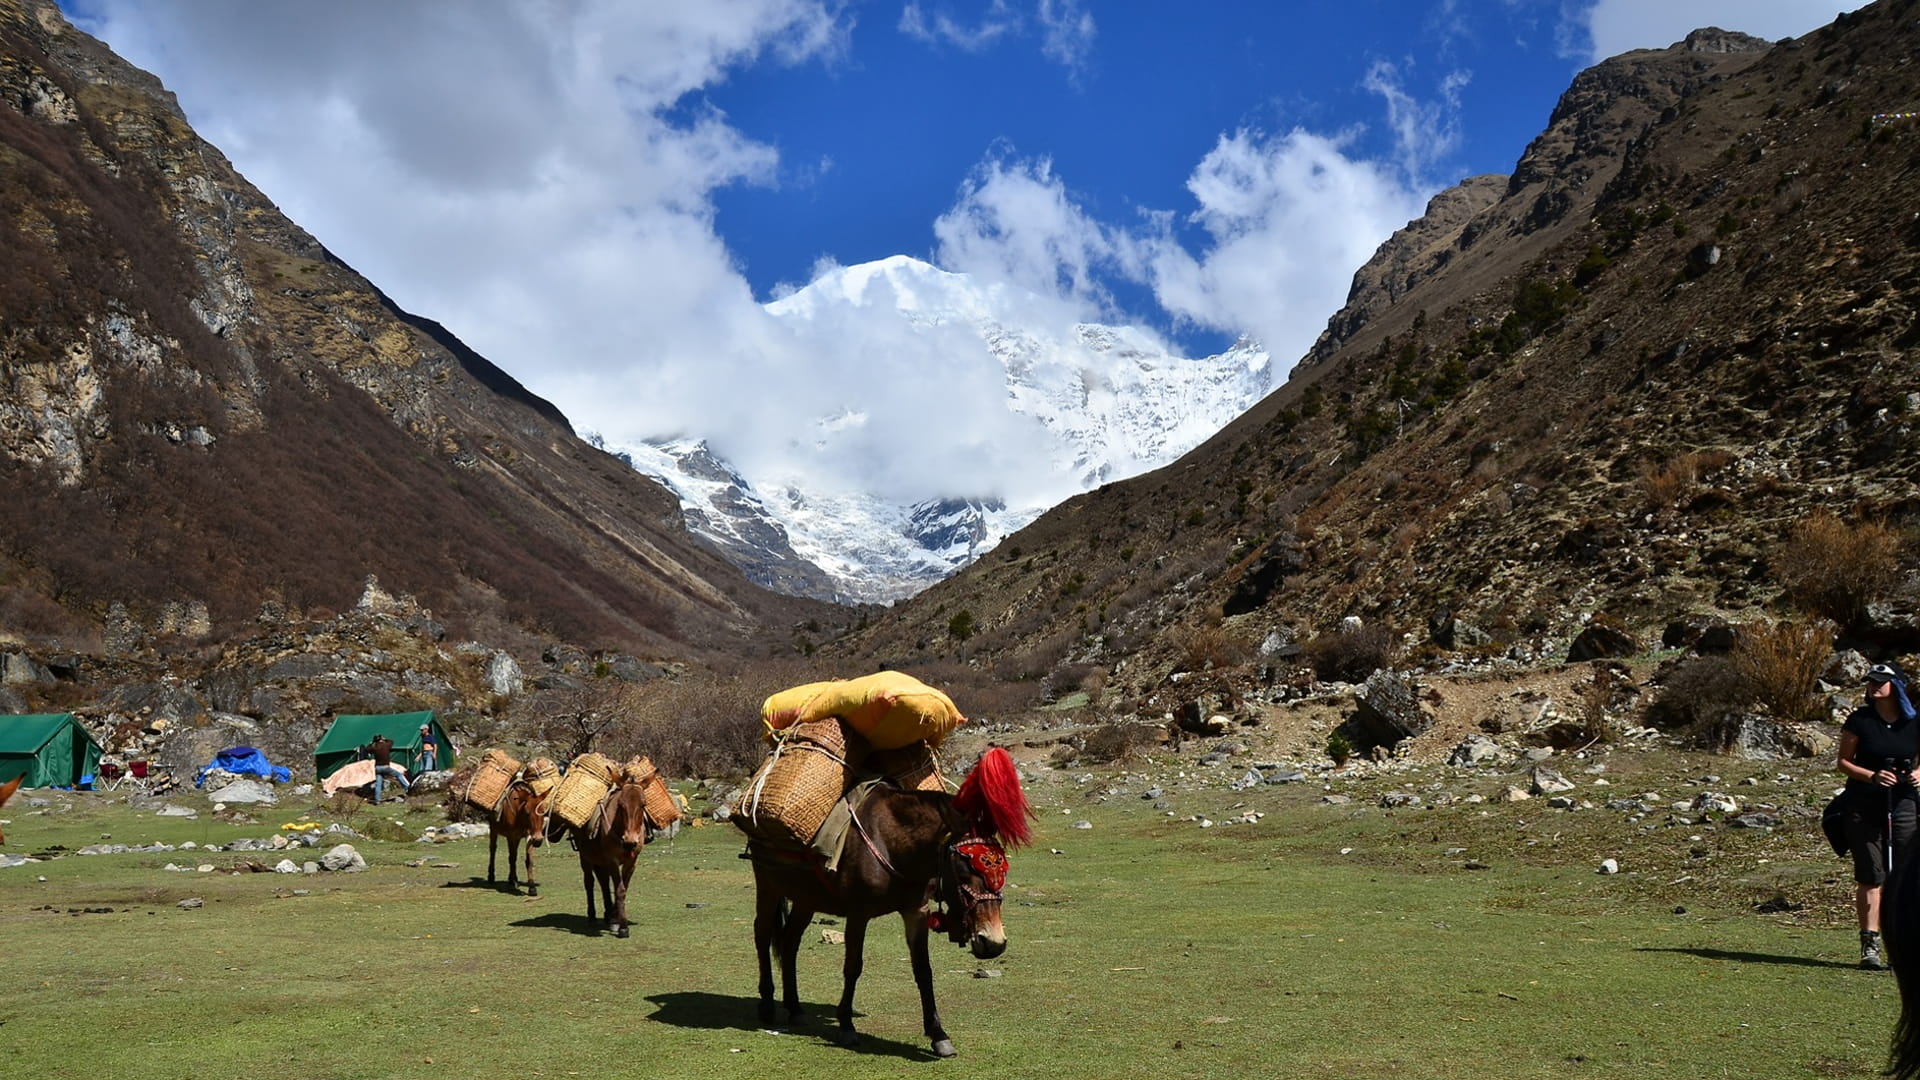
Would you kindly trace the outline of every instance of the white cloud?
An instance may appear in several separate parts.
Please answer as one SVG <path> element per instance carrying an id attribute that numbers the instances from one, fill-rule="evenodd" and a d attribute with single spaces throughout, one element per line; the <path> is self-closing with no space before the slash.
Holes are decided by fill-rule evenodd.
<path id="1" fill-rule="evenodd" d="M 1146 238 L 1138 245 L 1160 303 L 1171 313 L 1212 330 L 1253 332 L 1284 366 L 1301 356 L 1345 298 L 1352 274 L 1393 231 L 1420 213 L 1426 194 L 1411 187 L 1398 168 L 1348 157 L 1345 140 L 1296 130 L 1279 139 L 1244 130 L 1222 138 L 1189 178 L 1188 187 L 1199 207 L 1191 217 L 1210 236 L 1211 246 L 1197 258 L 1175 241 L 1169 228 Z"/>
<path id="2" fill-rule="evenodd" d="M 1083 67 L 1090 55 L 1097 30 L 1093 16 L 1085 11 L 1080 0 L 1036 0 L 1030 15 L 1008 0 L 991 0 L 985 11 L 965 17 L 949 13 L 955 5 L 949 0 L 912 0 L 904 6 L 896 27 L 902 34 L 929 45 L 944 45 L 975 54 L 1026 35 L 1030 21 L 1037 26 L 1042 55 L 1076 73 Z"/>
<path id="3" fill-rule="evenodd" d="M 908 36 L 929 44 L 943 43 L 970 52 L 983 51 L 1019 31 L 1019 19 L 1005 0 L 992 0 L 987 11 L 979 16 L 977 22 L 969 25 L 940 10 L 930 12 L 919 3 L 907 3 L 897 27 Z"/>
<path id="4" fill-rule="evenodd" d="M 1569 53 L 1591 63 L 1634 49 L 1663 48 L 1681 40 L 1694 29 L 1713 26 L 1773 40 L 1804 34 L 1831 22 L 1839 12 L 1855 10 L 1864 4 L 1832 0 L 1689 0 L 1683 4 L 1667 0 L 1598 0 L 1574 6 L 1567 23 L 1570 33 L 1562 36 Z"/>
<path id="5" fill-rule="evenodd" d="M 936 261 L 947 269 L 1013 285 L 1042 296 L 1059 297 L 1090 313 L 1104 311 L 1111 302 L 1098 280 L 1098 271 L 1113 262 L 1119 249 L 1106 228 L 1080 209 L 1046 160 L 1021 163 L 994 157 L 982 163 L 964 185 L 956 204 L 935 222 Z"/>

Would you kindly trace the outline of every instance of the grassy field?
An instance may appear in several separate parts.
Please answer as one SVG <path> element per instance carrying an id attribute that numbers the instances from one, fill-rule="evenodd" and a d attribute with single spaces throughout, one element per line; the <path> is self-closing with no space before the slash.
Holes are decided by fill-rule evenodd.
<path id="1" fill-rule="evenodd" d="M 734 829 L 707 825 L 646 849 L 630 900 L 636 934 L 626 941 L 589 934 L 572 852 L 546 848 L 537 900 L 486 887 L 484 839 L 437 846 L 361 839 L 366 874 L 172 873 L 163 866 L 279 858 L 186 852 L 61 858 L 0 870 L 0 928 L 9 970 L 0 984 L 0 1075 L 43 1078 L 192 1077 L 241 1069 L 308 1078 L 651 1076 L 897 1076 L 906 1062 L 977 1076 L 1154 1077 L 1865 1077 L 1877 1073 L 1898 1001 L 1890 977 L 1857 971 L 1837 860 L 1805 861 L 1806 835 L 1710 829 L 1696 843 L 1621 835 L 1618 814 L 1545 815 L 1527 803 L 1388 813 L 1366 804 L 1320 806 L 1320 789 L 1270 788 L 1230 798 L 1267 814 L 1260 822 L 1203 829 L 1125 792 L 1061 780 L 1033 789 L 1042 817 L 1038 847 L 1015 855 L 1006 904 L 1010 951 L 985 966 L 941 941 L 933 954 L 942 1013 L 961 1056 L 932 1065 L 896 921 L 873 928 L 858 1002 L 866 1044 L 853 1052 L 830 1044 L 841 952 L 811 932 L 801 957 L 802 998 L 816 1010 L 811 1026 L 775 1035 L 756 1024 L 750 881 Z M 7 850 L 17 854 L 100 842 L 220 843 L 306 817 L 309 806 L 243 825 L 159 818 L 95 796 L 55 796 L 72 810 L 39 814 L 11 803 Z M 1825 906 L 1779 917 L 1754 913 L 1755 896 L 1834 894 Z M 1620 854 L 1625 873 L 1597 876 L 1588 858 L 1603 847 Z M 405 818 L 410 831 L 438 820 L 423 806 Z"/>

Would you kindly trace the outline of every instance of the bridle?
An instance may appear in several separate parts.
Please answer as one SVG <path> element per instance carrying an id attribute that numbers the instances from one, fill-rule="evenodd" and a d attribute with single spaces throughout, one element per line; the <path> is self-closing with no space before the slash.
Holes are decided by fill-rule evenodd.
<path id="1" fill-rule="evenodd" d="M 936 882 L 935 903 L 946 910 L 933 912 L 928 919 L 929 929 L 945 932 L 952 943 L 964 945 L 972 933 L 975 913 L 985 905 L 1000 905 L 1010 860 L 1000 842 L 992 837 L 969 835 L 946 847 Z"/>

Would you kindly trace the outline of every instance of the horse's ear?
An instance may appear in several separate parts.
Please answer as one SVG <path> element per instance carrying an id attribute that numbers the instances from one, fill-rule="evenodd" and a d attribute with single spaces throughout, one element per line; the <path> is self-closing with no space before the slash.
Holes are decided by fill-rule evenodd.
<path id="1" fill-rule="evenodd" d="M 12 781 L 0 786 L 0 805 L 4 805 L 7 800 L 15 793 L 22 784 L 25 774 L 15 777 Z"/>

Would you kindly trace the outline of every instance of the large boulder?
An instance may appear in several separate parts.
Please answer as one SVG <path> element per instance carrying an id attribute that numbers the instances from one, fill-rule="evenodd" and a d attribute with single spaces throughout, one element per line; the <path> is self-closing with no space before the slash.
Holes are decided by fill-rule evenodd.
<path id="1" fill-rule="evenodd" d="M 1410 679 L 1385 669 L 1375 671 L 1355 692 L 1357 711 L 1353 724 L 1361 738 L 1360 750 L 1375 747 L 1392 747 L 1404 740 L 1424 733 L 1433 724 L 1433 718 L 1419 699 L 1418 688 Z"/>
<path id="2" fill-rule="evenodd" d="M 1602 658 L 1631 656 L 1640 651 L 1638 643 L 1631 633 L 1616 624 L 1595 620 L 1587 625 L 1571 644 L 1567 657 L 1568 663 L 1573 663 Z"/>

